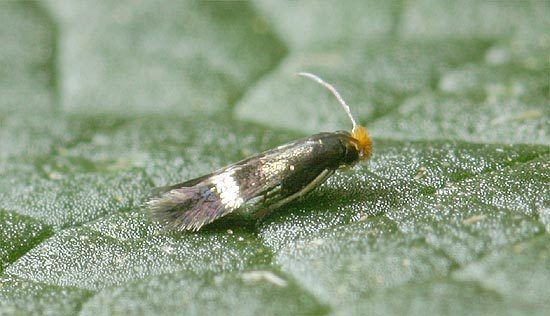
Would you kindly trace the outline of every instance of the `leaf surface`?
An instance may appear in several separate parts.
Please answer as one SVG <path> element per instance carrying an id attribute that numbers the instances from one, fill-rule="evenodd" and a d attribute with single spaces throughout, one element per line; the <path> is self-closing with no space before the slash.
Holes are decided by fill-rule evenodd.
<path id="1" fill-rule="evenodd" d="M 249 3 L 75 2 L 71 1 L 0 2 L 0 242 L 0 314 L 110 315 L 155 313 L 200 315 L 233 313 L 247 315 L 348 314 L 411 315 L 441 314 L 460 315 L 545 314 L 549 308 L 550 148 L 548 63 L 550 10 L 544 2 L 450 2 L 419 0 L 398 2 L 292 2 L 256 1 Z M 153 187 L 189 180 L 256 153 L 313 133 L 347 129 L 351 126 L 331 95 L 314 83 L 291 76 L 298 71 L 315 72 L 336 86 L 374 138 L 374 155 L 369 163 L 339 172 L 305 198 L 287 205 L 258 222 L 243 214 L 221 220 L 197 233 L 165 232 L 141 207 Z"/>

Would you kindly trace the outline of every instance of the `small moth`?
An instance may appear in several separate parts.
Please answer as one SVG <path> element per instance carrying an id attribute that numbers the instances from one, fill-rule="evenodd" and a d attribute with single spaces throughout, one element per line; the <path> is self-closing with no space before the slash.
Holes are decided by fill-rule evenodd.
<path id="1" fill-rule="evenodd" d="M 324 86 L 334 95 L 349 117 L 353 125 L 351 132 L 342 131 L 316 134 L 309 137 L 288 143 L 245 159 L 209 174 L 181 183 L 157 189 L 157 195 L 149 200 L 146 205 L 154 217 L 169 229 L 197 231 L 206 224 L 210 223 L 244 206 L 250 206 L 260 214 L 264 215 L 310 192 L 322 183 L 339 168 L 348 167 L 360 161 L 369 159 L 372 151 L 372 142 L 365 128 L 357 124 L 348 106 L 334 87 L 317 76 L 306 72 L 301 72 L 296 75 L 309 78 Z"/>

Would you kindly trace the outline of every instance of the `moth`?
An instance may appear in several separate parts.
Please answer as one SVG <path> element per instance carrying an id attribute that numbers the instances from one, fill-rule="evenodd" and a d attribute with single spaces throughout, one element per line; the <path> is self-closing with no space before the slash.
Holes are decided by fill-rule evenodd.
<path id="1" fill-rule="evenodd" d="M 303 72 L 296 74 L 311 79 L 322 85 L 334 95 L 349 117 L 353 125 L 351 132 L 343 131 L 320 133 L 279 146 L 222 168 L 212 173 L 181 183 L 161 188 L 157 191 L 156 195 L 146 202 L 146 206 L 155 218 L 167 228 L 180 231 L 187 230 L 198 231 L 202 227 L 244 206 L 253 208 L 257 215 L 264 215 L 310 192 L 321 184 L 338 169 L 352 166 L 360 161 L 368 160 L 372 152 L 372 142 L 365 127 L 357 124 L 349 107 L 335 88 L 314 74 Z"/>

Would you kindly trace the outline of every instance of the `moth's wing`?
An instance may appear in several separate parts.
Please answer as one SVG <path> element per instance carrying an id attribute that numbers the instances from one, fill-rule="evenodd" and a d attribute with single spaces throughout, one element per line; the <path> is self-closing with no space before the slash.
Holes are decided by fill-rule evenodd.
<path id="1" fill-rule="evenodd" d="M 209 177 L 213 175 L 214 174 L 208 174 L 203 176 L 190 180 L 172 185 L 162 186 L 156 187 L 151 190 L 151 194 L 150 194 L 152 198 L 159 197 L 163 194 L 174 189 L 180 188 L 183 187 L 191 187 L 203 181 Z"/>
<path id="2" fill-rule="evenodd" d="M 168 227 L 177 230 L 198 230 L 203 226 L 235 210 L 255 197 L 266 196 L 266 202 L 279 206 L 300 195 L 294 195 L 306 187 L 327 169 L 323 166 L 312 162 L 310 153 L 312 146 L 311 142 L 297 141 L 276 148 L 246 159 L 219 170 L 211 174 L 176 185 L 167 187 L 159 196 L 153 198 L 146 203 L 155 217 Z"/>
<path id="3" fill-rule="evenodd" d="M 154 217 L 167 227 L 176 230 L 198 230 L 204 225 L 224 216 L 240 207 L 251 199 L 277 187 L 284 175 L 273 172 L 266 174 L 262 171 L 262 165 L 266 162 L 265 157 L 271 153 L 267 152 L 226 167 L 210 174 L 175 185 L 158 188 L 157 193 L 146 204 Z"/>

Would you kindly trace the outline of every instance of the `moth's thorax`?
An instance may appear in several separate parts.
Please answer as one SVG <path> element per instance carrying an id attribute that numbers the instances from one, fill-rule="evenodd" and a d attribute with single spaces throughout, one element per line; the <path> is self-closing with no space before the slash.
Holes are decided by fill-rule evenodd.
<path id="1" fill-rule="evenodd" d="M 354 164 L 359 161 L 360 153 L 355 144 L 352 135 L 345 131 L 337 131 L 339 132 L 317 134 L 309 137 L 309 142 L 314 142 L 310 155 L 313 162 L 327 169 L 337 169 L 343 166 L 349 166 Z"/>

